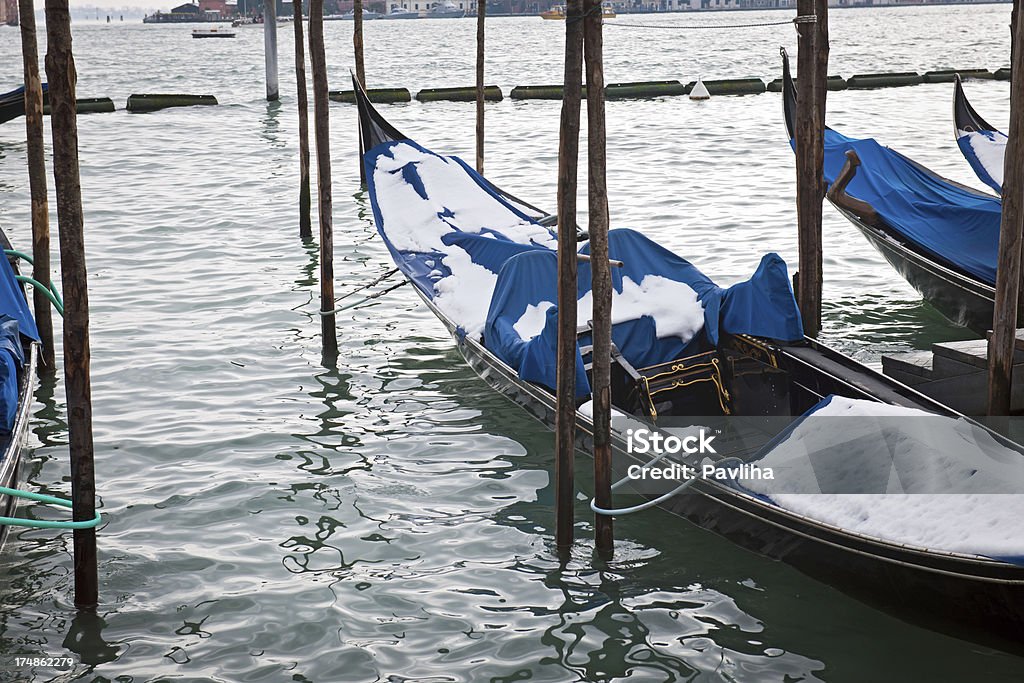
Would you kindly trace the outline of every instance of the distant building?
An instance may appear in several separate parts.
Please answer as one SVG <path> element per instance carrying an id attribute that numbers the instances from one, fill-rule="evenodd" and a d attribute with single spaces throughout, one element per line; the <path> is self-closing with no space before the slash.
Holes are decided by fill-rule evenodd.
<path id="1" fill-rule="evenodd" d="M 19 26 L 19 17 L 18 4 L 17 0 L 0 0 L 0 25 Z"/>

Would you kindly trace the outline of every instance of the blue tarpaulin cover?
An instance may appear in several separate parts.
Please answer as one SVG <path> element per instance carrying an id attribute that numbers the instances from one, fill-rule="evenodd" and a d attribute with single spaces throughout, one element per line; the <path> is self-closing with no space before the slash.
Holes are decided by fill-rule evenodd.
<path id="1" fill-rule="evenodd" d="M 716 346 L 721 330 L 735 334 L 742 333 L 786 341 L 802 340 L 802 322 L 793 296 L 784 261 L 777 254 L 766 254 L 751 280 L 722 289 L 689 262 L 634 230 L 620 229 L 609 231 L 609 258 L 623 261 L 623 268 L 613 268 L 613 341 L 626 360 L 635 367 L 647 367 L 704 351 Z M 555 388 L 557 307 L 557 264 L 554 252 L 521 254 L 508 260 L 500 271 L 488 313 L 484 337 L 486 346 L 519 372 L 520 378 Z M 649 276 L 685 285 L 694 293 L 692 303 L 684 300 L 645 302 L 630 301 L 623 291 L 647 280 Z M 688 305 L 696 316 L 691 335 L 659 334 L 659 324 Z M 543 330 L 531 339 L 515 329 L 530 307 L 546 309 Z M 583 261 L 578 269 L 578 299 L 589 300 L 591 276 L 589 262 Z M 579 354 L 577 358 L 577 393 L 580 397 L 590 392 Z M 590 312 L 582 305 L 577 319 L 585 324 Z M 589 334 L 579 340 L 585 345 L 590 343 Z M 589 244 L 581 252 L 589 253 Z"/>
<path id="2" fill-rule="evenodd" d="M 22 335 L 35 340 L 39 339 L 38 331 L 12 267 L 6 258 L 0 258 L 0 433 L 10 432 L 14 424 L 18 406 L 18 370 L 24 363 Z"/>
<path id="3" fill-rule="evenodd" d="M 20 285 L 15 278 L 14 270 L 6 258 L 0 258 L 0 315 L 7 315 L 18 322 L 18 328 L 21 334 L 30 339 L 38 341 L 39 336 L 34 319 Z M 20 344 L 19 346 L 19 359 L 20 357 Z"/>
<path id="4" fill-rule="evenodd" d="M 408 140 L 380 144 L 364 154 L 369 191 L 376 226 L 400 270 L 465 334 L 483 338 L 485 345 L 527 380 L 555 388 L 557 267 L 554 235 L 500 195 L 489 182 L 457 158 L 438 155 Z M 624 261 L 625 267 L 613 269 L 613 339 L 623 356 L 636 367 L 647 367 L 711 348 L 717 343 L 720 329 L 788 341 L 802 339 L 802 326 L 783 261 L 775 253 L 765 256 L 751 281 L 722 289 L 693 265 L 631 229 L 609 232 L 610 257 Z M 580 323 L 586 323 L 590 315 L 590 269 L 584 261 L 579 268 Z M 577 391 L 582 396 L 590 391 L 579 353 L 577 357 Z"/>
<path id="5" fill-rule="evenodd" d="M 881 145 L 873 139 L 854 139 L 827 128 L 825 132 L 824 178 L 831 186 L 846 161 L 845 152 L 854 149 L 862 162 L 847 189 L 848 194 L 869 203 L 895 232 L 933 257 L 946 262 L 994 286 L 995 282 L 1001 211 L 999 199 L 958 186 L 939 177 L 895 151 Z"/>

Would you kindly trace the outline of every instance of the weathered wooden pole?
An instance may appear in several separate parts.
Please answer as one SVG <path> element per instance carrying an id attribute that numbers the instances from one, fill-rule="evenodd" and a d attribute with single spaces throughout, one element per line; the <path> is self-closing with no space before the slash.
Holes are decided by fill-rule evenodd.
<path id="1" fill-rule="evenodd" d="M 363 48 L 363 28 L 362 13 L 363 7 L 362 0 L 354 0 L 353 9 L 353 43 L 355 64 L 356 78 L 362 88 L 366 90 Z M 366 182 L 365 169 L 362 158 L 365 151 L 362 147 L 362 135 L 359 139 L 359 155 L 358 164 L 361 183 L 364 187 Z"/>
<path id="2" fill-rule="evenodd" d="M 487 0 L 477 0 L 477 24 L 476 81 L 476 171 L 482 175 L 484 171 L 484 87 L 485 31 L 485 24 Z"/>
<path id="3" fill-rule="evenodd" d="M 354 27 L 353 36 L 353 42 L 355 62 L 356 77 L 363 89 L 366 89 L 363 47 L 363 4 L 362 0 L 354 0 L 353 9 L 353 23 Z"/>
<path id="4" fill-rule="evenodd" d="M 1016 28 L 1018 19 L 1021 0 L 1013 0 L 1010 25 L 1011 41 L 1011 65 L 1013 64 L 1013 60 L 1016 48 Z"/>
<path id="5" fill-rule="evenodd" d="M 593 397 L 595 501 L 602 510 L 611 508 L 612 460 L 610 431 L 611 421 L 611 329 L 612 287 L 608 247 L 609 214 L 606 180 L 606 130 L 603 63 L 603 45 L 601 0 L 584 0 L 584 49 L 586 68 L 588 126 L 588 189 L 590 261 L 592 277 L 593 321 L 592 386 Z M 596 513 L 595 522 L 595 543 L 598 553 L 608 558 L 613 553 L 613 517 Z"/>
<path id="6" fill-rule="evenodd" d="M 84 239 L 84 226 L 80 180 L 76 110 L 76 73 L 73 55 L 68 0 L 45 0 L 47 40 L 46 68 L 51 115 L 50 119 L 53 144 L 53 169 L 55 184 L 64 299 L 63 344 L 65 386 L 68 415 L 72 484 L 73 520 L 90 521 L 95 515 L 95 497 L 90 368 L 89 311 Z M 74 536 L 75 605 L 80 609 L 94 610 L 99 602 L 95 529 L 75 529 Z"/>
<path id="7" fill-rule="evenodd" d="M 32 240 L 33 248 L 33 279 L 47 286 L 51 284 L 50 265 L 50 238 L 45 158 L 43 135 L 42 93 L 38 62 L 38 51 L 34 5 L 33 0 L 20 0 L 19 9 L 24 69 L 28 170 L 31 200 Z M 42 291 L 33 290 L 34 315 L 42 347 L 39 374 L 52 374 L 55 370 L 55 356 L 53 335 L 51 303 Z"/>
<path id="8" fill-rule="evenodd" d="M 302 23 L 302 0 L 293 0 L 294 17 L 295 67 L 296 76 L 299 137 L 300 183 L 299 200 L 300 239 L 307 240 L 312 238 L 311 223 L 310 162 L 307 85 L 304 54 L 305 50 Z"/>
<path id="9" fill-rule="evenodd" d="M 266 83 L 266 100 L 275 101 L 279 100 L 278 66 L 276 7 L 276 0 L 264 0 L 264 39 Z"/>
<path id="10" fill-rule="evenodd" d="M 558 319 L 555 446 L 556 454 L 556 544 L 563 552 L 573 544 L 573 532 L 575 495 L 574 476 L 576 394 L 575 379 L 577 344 L 577 232 L 576 209 L 577 171 L 579 145 L 583 43 L 583 0 L 569 0 L 567 7 L 563 100 L 561 108 L 557 196 L 558 240 Z"/>
<path id="11" fill-rule="evenodd" d="M 801 311 L 805 334 L 815 338 L 820 330 L 822 289 L 822 203 L 824 195 L 823 168 L 824 97 L 827 66 L 827 27 L 824 46 L 819 46 L 820 34 L 816 23 L 804 22 L 797 24 L 798 36 L 798 87 L 795 143 L 797 178 L 798 241 L 799 260 L 796 298 Z M 796 14 L 800 17 L 816 16 L 818 21 L 826 21 L 826 0 L 798 0 Z M 823 47 L 825 51 L 823 55 L 818 51 Z"/>
<path id="12" fill-rule="evenodd" d="M 1024 50 L 1016 49 L 1012 57 L 1011 72 L 1010 121 L 1004 163 L 1004 175 L 1001 224 L 997 268 L 993 329 L 989 344 L 988 413 L 993 416 L 1009 416 L 1011 405 L 1012 375 L 1020 282 L 1024 224 Z M 1015 42 L 1018 47 L 1024 34 L 1024 22 L 1015 22 Z"/>
<path id="13" fill-rule="evenodd" d="M 337 343 L 335 313 L 329 313 L 334 307 L 332 193 L 329 140 L 329 118 L 328 83 L 323 28 L 323 0 L 310 0 L 309 11 L 309 42 L 313 84 L 314 113 L 318 175 L 318 205 L 320 236 L 320 270 L 322 335 L 324 356 L 332 358 L 337 355 Z"/>

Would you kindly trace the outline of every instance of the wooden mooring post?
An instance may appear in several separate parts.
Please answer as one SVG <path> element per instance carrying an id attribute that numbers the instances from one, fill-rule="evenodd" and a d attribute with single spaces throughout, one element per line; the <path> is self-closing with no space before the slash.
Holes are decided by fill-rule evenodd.
<path id="1" fill-rule="evenodd" d="M 84 241 L 84 225 L 81 193 L 76 112 L 76 73 L 73 55 L 68 0 L 45 0 L 47 39 L 46 71 L 49 87 L 53 149 L 53 169 L 56 193 L 62 277 L 65 298 L 63 332 L 64 373 L 68 416 L 72 485 L 73 519 L 78 522 L 95 518 L 94 450 L 92 428 L 88 291 Z M 95 529 L 74 529 L 75 606 L 84 610 L 95 610 L 98 604 L 98 579 Z"/>
<path id="2" fill-rule="evenodd" d="M 555 448 L 556 452 L 556 544 L 561 551 L 566 551 L 573 543 L 575 491 L 574 476 L 576 393 L 575 379 L 577 344 L 577 236 L 576 203 L 583 55 L 583 0 L 568 0 L 567 10 L 563 97 L 560 122 L 557 201 L 558 237 L 558 317 Z"/>
<path id="3" fill-rule="evenodd" d="M 276 102 L 279 98 L 278 65 L 276 7 L 276 0 L 264 0 L 264 39 L 266 83 L 266 100 Z"/>
<path id="4" fill-rule="evenodd" d="M 802 316 L 805 334 L 815 338 L 820 331 L 822 292 L 822 202 L 824 197 L 823 164 L 823 140 L 828 51 L 827 24 L 827 0 L 797 0 L 797 17 L 815 17 L 815 22 L 805 21 L 797 24 L 798 36 L 798 74 L 800 86 L 797 95 L 797 112 L 795 138 L 797 181 L 798 239 L 799 266 L 795 293 Z"/>
<path id="5" fill-rule="evenodd" d="M 43 101 L 38 62 L 38 48 L 34 5 L 33 0 L 19 0 L 19 11 L 24 69 L 28 172 L 31 199 L 32 243 L 33 261 L 32 278 L 46 286 L 51 285 L 50 262 L 50 237 L 43 129 Z M 34 315 L 40 337 L 41 351 L 40 374 L 52 374 L 55 370 L 55 356 L 51 304 L 43 291 L 33 290 Z"/>
<path id="6" fill-rule="evenodd" d="M 611 323 L 612 287 L 608 247 L 609 212 L 606 179 L 606 120 L 605 115 L 601 0 L 584 0 L 584 51 L 586 68 L 588 128 L 588 190 L 590 261 L 592 280 L 593 316 L 592 389 L 593 397 L 595 502 L 602 509 L 611 509 L 612 460 L 610 431 L 611 423 Z M 613 551 L 613 517 L 597 513 L 595 517 L 595 545 L 599 555 L 609 559 Z"/>
<path id="7" fill-rule="evenodd" d="M 320 265 L 322 344 L 325 358 L 334 359 L 337 355 L 336 317 L 333 312 L 334 306 L 332 191 L 331 184 L 328 83 L 323 28 L 323 0 L 309 0 L 309 43 L 313 85 L 314 113 L 318 175 L 318 204 L 320 236 Z"/>
<path id="8" fill-rule="evenodd" d="M 367 87 L 365 76 L 363 41 L 363 5 L 362 0 L 354 0 L 353 9 L 353 44 L 356 78 L 360 85 L 365 91 Z M 361 184 L 365 187 L 366 181 L 363 159 L 363 155 L 366 151 L 362 145 L 362 136 L 359 140 L 359 155 L 358 164 Z"/>
<path id="9" fill-rule="evenodd" d="M 484 130 L 485 120 L 484 116 L 485 88 L 484 80 L 485 40 L 485 25 L 487 0 L 478 0 L 477 4 L 476 61 L 476 169 L 482 176 L 484 172 Z"/>
<path id="10" fill-rule="evenodd" d="M 992 416 L 1007 416 L 1010 412 L 1013 363 L 1019 294 L 1021 283 L 1021 250 L 1024 243 L 1024 138 L 1024 50 L 1019 49 L 1024 32 L 1024 22 L 1016 21 L 1014 25 L 1014 45 L 1011 68 L 1010 119 L 1004 163 L 1004 176 L 993 324 L 993 331 L 989 344 L 988 385 L 988 414 Z"/>
<path id="11" fill-rule="evenodd" d="M 299 142 L 300 182 L 299 199 L 299 216 L 300 238 L 307 241 L 312 238 L 311 223 L 310 160 L 309 143 L 308 104 L 305 61 L 305 51 L 302 21 L 302 0 L 295 0 L 293 4 L 294 16 L 295 70 L 296 76 Z"/>

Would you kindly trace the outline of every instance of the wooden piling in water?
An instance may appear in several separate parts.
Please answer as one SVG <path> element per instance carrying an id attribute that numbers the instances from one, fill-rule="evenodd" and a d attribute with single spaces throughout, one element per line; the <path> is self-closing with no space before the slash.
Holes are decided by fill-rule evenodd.
<path id="1" fill-rule="evenodd" d="M 276 7 L 276 0 L 264 0 L 264 38 L 266 85 L 266 100 L 276 102 L 279 98 L 278 65 Z"/>
<path id="2" fill-rule="evenodd" d="M 49 87 L 53 149 L 53 169 L 56 193 L 64 300 L 63 349 L 71 465 L 73 513 L 74 521 L 86 521 L 95 518 L 94 450 L 92 428 L 88 292 L 80 179 L 75 89 L 76 73 L 73 55 L 68 0 L 45 0 L 47 39 L 46 71 Z M 98 583 L 95 529 L 75 529 L 74 536 L 75 605 L 81 610 L 95 610 L 98 604 Z"/>
<path id="3" fill-rule="evenodd" d="M 1004 163 L 1004 177 L 992 336 L 989 343 L 988 386 L 988 415 L 1005 416 L 1010 414 L 1013 363 L 1019 292 L 1021 284 L 1021 250 L 1024 245 L 1024 137 L 1024 51 L 1019 49 L 1024 31 L 1024 22 L 1014 21 L 1014 42 L 1017 48 L 1013 50 L 1011 72 L 1010 121 Z"/>
<path id="4" fill-rule="evenodd" d="M 309 43 L 313 85 L 314 115 L 318 172 L 318 205 L 320 236 L 320 261 L 321 311 L 323 353 L 326 358 L 334 358 L 337 354 L 336 317 L 334 313 L 327 313 L 334 310 L 332 193 L 329 140 L 329 114 L 328 83 L 323 28 L 323 0 L 309 0 Z"/>
<path id="5" fill-rule="evenodd" d="M 798 90 L 795 142 L 797 177 L 798 241 L 799 262 L 796 297 L 802 316 L 805 334 L 815 338 L 820 330 L 821 318 L 822 265 L 822 243 L 821 233 L 824 184 L 822 174 L 824 154 L 823 145 L 825 101 L 827 86 L 827 0 L 798 0 L 797 17 L 816 16 L 816 22 L 798 23 L 798 70 L 801 86 Z"/>
<path id="6" fill-rule="evenodd" d="M 484 70 L 485 48 L 485 24 L 487 0 L 477 0 L 477 30 L 476 37 L 477 41 L 476 64 L 476 171 L 483 176 L 484 170 L 484 109 L 485 97 Z"/>
<path id="7" fill-rule="evenodd" d="M 34 5 L 33 0 L 20 0 L 19 9 L 24 70 L 28 170 L 31 202 L 33 278 L 44 285 L 50 286 L 50 237 L 43 129 L 43 101 L 38 62 L 38 49 Z M 52 374 L 55 370 L 55 356 L 51 304 L 44 292 L 33 289 L 34 315 L 41 342 L 41 361 L 38 366 L 40 374 Z"/>
<path id="8" fill-rule="evenodd" d="M 299 200 L 299 217 L 300 239 L 307 240 L 312 239 L 311 222 L 310 162 L 308 122 L 308 102 L 305 63 L 305 50 L 302 23 L 302 0 L 297 0 L 293 2 L 294 14 L 295 71 L 296 75 L 299 142 L 300 181 Z"/>
<path id="9" fill-rule="evenodd" d="M 588 126 L 588 190 L 590 261 L 592 279 L 593 321 L 592 382 L 594 437 L 594 471 L 595 501 L 601 509 L 611 509 L 612 460 L 610 431 L 611 421 L 611 331 L 612 287 L 608 247 L 609 212 L 606 179 L 606 126 L 604 88 L 601 0 L 584 0 L 584 52 L 586 67 Z M 595 544 L 598 554 L 609 560 L 613 551 L 613 517 L 597 513 L 595 517 Z"/>
<path id="10" fill-rule="evenodd" d="M 354 0 L 353 9 L 353 42 L 356 78 L 363 90 L 367 89 L 365 74 L 363 47 L 363 24 L 362 17 L 363 5 L 362 0 Z M 364 149 L 362 143 L 362 137 L 359 135 L 359 155 L 358 164 L 361 184 L 365 187 L 366 181 L 363 160 Z"/>
<path id="11" fill-rule="evenodd" d="M 556 544 L 561 551 L 565 551 L 573 544 L 573 533 L 575 494 L 574 477 L 576 394 L 575 378 L 577 345 L 577 236 L 576 201 L 583 57 L 583 0 L 568 0 L 567 11 L 563 95 L 560 124 L 557 201 L 558 237 L 558 319 L 555 446 L 556 454 Z"/>

